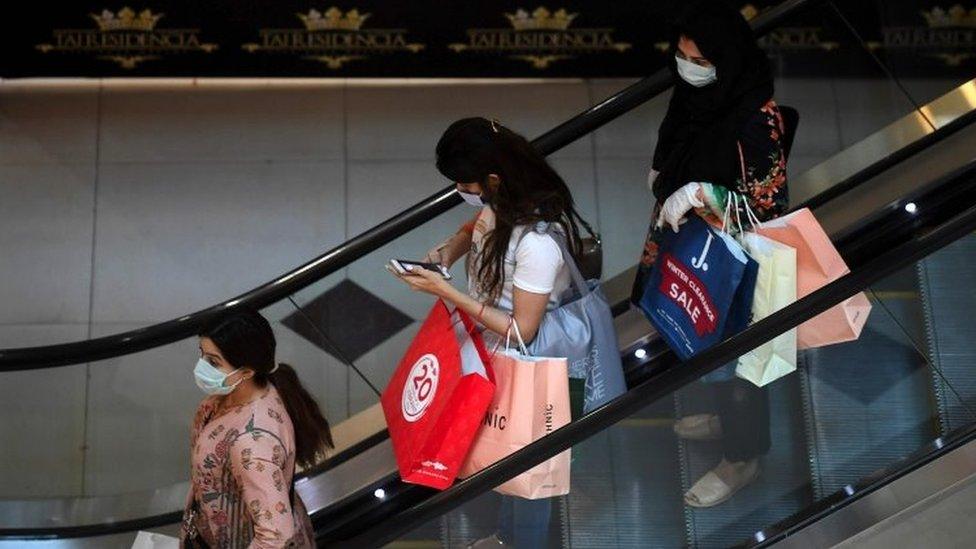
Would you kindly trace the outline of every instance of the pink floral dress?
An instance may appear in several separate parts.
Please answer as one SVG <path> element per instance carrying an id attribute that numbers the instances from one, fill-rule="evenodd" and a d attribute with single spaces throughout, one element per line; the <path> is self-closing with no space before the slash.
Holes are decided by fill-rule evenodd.
<path id="1" fill-rule="evenodd" d="M 193 423 L 191 439 L 191 488 L 184 514 L 184 538 L 191 522 L 205 543 L 212 548 L 305 548 L 314 546 L 313 530 L 306 509 L 298 496 L 291 490 L 295 460 L 294 428 L 274 385 L 269 385 L 265 393 L 249 403 L 218 412 L 218 405 L 222 397 L 208 397 L 199 406 Z M 190 518 L 194 506 L 197 510 L 195 519 Z"/>

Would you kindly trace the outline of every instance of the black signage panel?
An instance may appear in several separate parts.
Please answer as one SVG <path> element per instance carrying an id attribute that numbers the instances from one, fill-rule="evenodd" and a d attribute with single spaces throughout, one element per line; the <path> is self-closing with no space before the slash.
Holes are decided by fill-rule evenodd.
<path id="1" fill-rule="evenodd" d="M 663 66 L 668 32 L 666 23 L 669 1 L 565 1 L 548 4 L 506 1 L 359 1 L 325 2 L 282 0 L 229 1 L 129 0 L 82 2 L 20 2 L 7 8 L 0 77 L 56 76 L 477 77 L 620 77 L 648 75 Z M 874 56 L 912 76 L 976 74 L 976 0 L 954 4 L 934 2 L 849 0 L 838 4 L 859 35 L 854 35 L 829 8 L 809 9 L 762 39 L 762 44 L 784 75 L 863 75 L 877 72 Z M 749 19 L 777 2 L 734 3 Z"/>

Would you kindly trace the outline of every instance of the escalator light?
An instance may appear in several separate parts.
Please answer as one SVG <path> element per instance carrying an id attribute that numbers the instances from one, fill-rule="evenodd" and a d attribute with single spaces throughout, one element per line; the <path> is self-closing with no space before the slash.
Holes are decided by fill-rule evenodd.
<path id="1" fill-rule="evenodd" d="M 914 202 L 910 202 L 905 205 L 905 211 L 911 214 L 915 214 L 917 211 L 917 206 Z"/>
<path id="2" fill-rule="evenodd" d="M 635 351 L 634 356 L 639 360 L 643 359 L 647 356 L 647 352 L 645 349 L 641 348 Z"/>
<path id="3" fill-rule="evenodd" d="M 385 499 L 385 490 L 381 488 L 379 488 L 374 491 L 374 496 L 378 499 Z"/>
<path id="4" fill-rule="evenodd" d="M 849 485 L 848 485 L 843 488 L 843 491 L 849 496 L 850 496 L 854 495 L 855 491 L 853 487 Z"/>

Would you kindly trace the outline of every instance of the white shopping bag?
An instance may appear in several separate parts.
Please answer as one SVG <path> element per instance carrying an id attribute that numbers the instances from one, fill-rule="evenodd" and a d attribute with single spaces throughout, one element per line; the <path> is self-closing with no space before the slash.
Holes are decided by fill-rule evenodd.
<path id="1" fill-rule="evenodd" d="M 180 544 L 178 538 L 173 537 L 162 534 L 143 531 L 139 531 L 133 544 L 131 549 L 178 549 Z"/>
<path id="2" fill-rule="evenodd" d="M 796 249 L 754 232 L 744 232 L 738 238 L 744 249 L 758 262 L 759 266 L 753 302 L 752 317 L 753 322 L 760 320 L 795 302 L 797 298 L 796 284 L 797 268 Z M 736 369 L 736 375 L 761 387 L 796 370 L 797 364 L 797 332 L 795 328 L 780 335 L 739 358 Z"/>

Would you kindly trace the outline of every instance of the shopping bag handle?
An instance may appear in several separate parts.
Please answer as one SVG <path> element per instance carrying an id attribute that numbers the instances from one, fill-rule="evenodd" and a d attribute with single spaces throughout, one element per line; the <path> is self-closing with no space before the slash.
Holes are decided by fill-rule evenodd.
<path id="1" fill-rule="evenodd" d="M 490 352 L 490 354 L 493 358 L 497 353 L 498 349 L 501 346 L 502 342 L 501 338 L 498 338 Z M 507 339 L 511 329 L 512 324 L 515 318 L 509 315 L 509 322 L 506 329 L 506 351 L 508 347 Z"/>
<path id="2" fill-rule="evenodd" d="M 513 329 L 516 336 L 519 349 L 523 355 L 530 355 L 525 344 L 516 320 L 515 320 L 514 316 L 510 316 L 510 322 L 506 331 L 505 344 L 505 349 L 507 352 L 510 348 L 511 336 Z"/>

